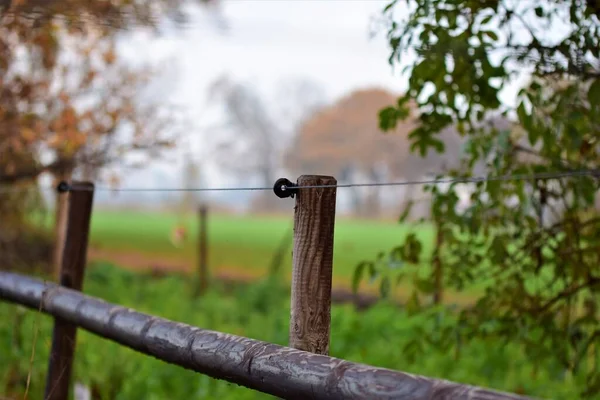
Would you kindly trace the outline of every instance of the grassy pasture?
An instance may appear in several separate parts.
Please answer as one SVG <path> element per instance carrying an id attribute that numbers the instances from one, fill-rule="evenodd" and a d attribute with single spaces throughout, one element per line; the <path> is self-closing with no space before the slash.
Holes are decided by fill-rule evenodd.
<path id="1" fill-rule="evenodd" d="M 523 393 L 540 398 L 576 400 L 579 389 L 583 387 L 583 377 L 565 375 L 560 366 L 549 362 L 535 366 L 528 362 L 520 346 L 481 339 L 466 345 L 457 340 L 448 351 L 437 350 L 425 341 L 421 343 L 425 355 L 411 358 L 405 346 L 412 339 L 419 336 L 418 329 L 435 330 L 430 320 L 407 315 L 396 307 L 382 303 L 362 313 L 355 311 L 351 305 L 333 305 L 330 355 L 353 361 L 503 390 Z M 289 299 L 287 286 L 264 282 L 226 290 L 215 284 L 203 298 L 192 299 L 190 280 L 175 275 L 156 279 L 107 264 L 91 263 L 83 289 L 86 293 L 148 313 L 197 326 L 286 345 L 289 320 Z M 79 382 L 91 388 L 95 399 L 267 399 L 272 397 L 179 368 L 135 352 L 80 330 L 77 337 L 77 346 L 72 383 Z M 52 319 L 31 310 L 0 302 L 0 343 L 0 394 L 9 398 L 23 398 L 28 374 L 32 378 L 27 398 L 42 399 L 52 328 Z M 445 314 L 442 318 L 453 318 L 452 314 Z M 30 365 L 33 346 L 35 354 Z"/>
<path id="2" fill-rule="evenodd" d="M 92 223 L 91 243 L 103 249 L 122 251 L 138 251 L 146 254 L 188 261 L 193 265 L 196 253 L 197 218 L 193 214 L 180 219 L 175 214 L 134 212 L 94 211 Z M 209 214 L 208 234 L 210 249 L 210 265 L 215 269 L 228 267 L 250 269 L 259 274 L 265 272 L 273 255 L 286 235 L 292 232 L 293 224 L 293 215 L 285 216 L 241 216 Z M 339 277 L 349 278 L 360 261 L 373 258 L 381 251 L 387 251 L 396 246 L 407 233 L 409 228 L 393 222 L 363 221 L 339 219 L 336 223 L 334 257 L 334 274 Z M 171 243 L 169 237 L 172 228 L 182 221 L 191 235 L 182 248 L 178 248 Z M 425 227 L 420 230 L 420 234 L 428 243 L 433 236 L 433 229 Z M 291 265 L 291 244 L 287 250 L 286 264 Z"/>
<path id="3" fill-rule="evenodd" d="M 192 280 L 174 274 L 157 279 L 148 274 L 139 274 L 98 260 L 112 260 L 115 265 L 150 269 L 154 266 L 171 267 L 191 272 L 195 266 L 197 221 L 195 214 L 182 219 L 173 214 L 97 210 L 93 215 L 91 238 L 91 261 L 84 287 L 86 293 L 148 313 L 206 328 L 286 345 L 289 320 L 289 286 L 261 280 L 266 274 L 271 258 L 292 228 L 293 216 L 253 216 L 209 215 L 210 263 L 213 273 L 226 272 L 234 276 L 258 279 L 257 283 L 232 289 L 217 283 L 200 299 L 191 298 Z M 424 355 L 416 356 L 407 345 L 420 336 L 419 331 L 436 332 L 432 322 L 419 316 L 411 316 L 396 307 L 382 303 L 364 312 L 358 312 L 350 305 L 334 305 L 332 311 L 331 355 L 358 362 L 545 398 L 576 399 L 584 383 L 582 377 L 566 375 L 560 366 L 551 362 L 535 365 L 527 361 L 522 348 L 513 344 L 498 343 L 490 339 L 479 339 L 465 346 L 459 337 L 448 350 L 442 351 L 424 341 L 420 345 Z M 163 363 L 80 331 L 73 379 L 91 387 L 96 399 L 125 399 L 136 398 L 159 399 L 199 398 L 254 399 L 270 397 Z M 30 398 L 42 398 L 52 327 L 51 319 L 12 305 L 0 303 L 0 319 L 8 322 L 0 325 L 0 346 L 7 350 L 0 353 L 0 392 L 18 398 L 23 392 L 27 374 L 31 372 Z M 396 246 L 411 228 L 391 222 L 347 220 L 340 217 L 335 225 L 334 282 L 348 287 L 356 265 Z M 181 248 L 174 246 L 169 239 L 172 228 L 183 221 L 191 235 Z M 429 226 L 422 226 L 417 232 L 426 243 L 425 254 L 431 252 L 434 230 Z M 472 301 L 473 292 L 446 295 L 446 299 Z M 291 245 L 283 261 L 284 275 L 289 278 L 291 260 Z M 33 368 L 29 362 L 33 342 L 36 346 Z M 456 318 L 450 312 L 441 318 Z M 420 268 L 426 272 L 428 265 Z"/>

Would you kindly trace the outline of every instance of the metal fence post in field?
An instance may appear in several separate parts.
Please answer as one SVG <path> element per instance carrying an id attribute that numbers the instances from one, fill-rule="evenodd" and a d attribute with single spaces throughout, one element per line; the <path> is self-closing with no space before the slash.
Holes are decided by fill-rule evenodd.
<path id="1" fill-rule="evenodd" d="M 208 207 L 205 205 L 201 205 L 198 209 L 198 225 L 199 223 L 198 232 L 198 281 L 196 289 L 196 295 L 201 295 L 205 293 L 208 288 L 208 281 L 209 277 L 208 270 L 208 244 L 207 225 Z"/>
<path id="2" fill-rule="evenodd" d="M 291 298 L 291 313 L 289 333 L 289 343 L 290 347 L 318 354 L 328 355 L 330 338 L 331 299 L 333 252 L 336 200 L 336 187 L 296 190 L 296 199 L 294 221 L 293 269 Z M 315 176 L 308 175 L 299 177 L 297 183 L 299 187 L 306 186 L 337 185 L 336 179 L 329 176 Z"/>
<path id="3" fill-rule="evenodd" d="M 81 291 L 82 287 L 86 262 L 89 231 L 94 193 L 94 184 L 86 182 L 73 182 L 72 186 L 78 190 L 69 190 L 68 184 L 60 183 L 58 190 L 69 191 L 68 206 L 68 216 L 65 242 L 60 273 L 60 285 L 74 290 Z M 55 318 L 44 400 L 67 400 L 76 340 L 76 326 L 57 317 Z"/>

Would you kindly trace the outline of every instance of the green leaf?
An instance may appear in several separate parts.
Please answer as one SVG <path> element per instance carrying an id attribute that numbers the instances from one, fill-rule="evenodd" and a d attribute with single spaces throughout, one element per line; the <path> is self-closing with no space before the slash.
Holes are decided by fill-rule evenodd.
<path id="1" fill-rule="evenodd" d="M 409 315 L 413 315 L 417 313 L 420 309 L 421 307 L 419 297 L 417 292 L 415 291 L 414 290 L 411 296 L 405 305 L 406 311 Z"/>
<path id="2" fill-rule="evenodd" d="M 379 112 L 379 126 L 382 131 L 387 132 L 396 128 L 399 119 L 398 110 L 393 107 L 387 107 Z"/>
<path id="3" fill-rule="evenodd" d="M 401 273 L 396 276 L 395 285 L 398 286 L 404 279 L 406 275 L 403 273 Z"/>
<path id="4" fill-rule="evenodd" d="M 593 108 L 600 108 L 600 79 L 596 79 L 591 85 L 588 92 L 588 100 Z"/>
<path id="5" fill-rule="evenodd" d="M 523 102 L 521 102 L 517 109 L 517 113 L 520 123 L 527 132 L 529 141 L 531 145 L 535 145 L 540 135 L 536 128 L 533 124 L 533 120 L 531 114 L 528 113 Z"/>
<path id="6" fill-rule="evenodd" d="M 406 206 L 403 211 L 400 217 L 399 218 L 399 223 L 401 223 L 401 224 L 406 222 L 406 220 L 410 214 L 410 212 L 414 203 L 412 199 L 411 199 Z"/>
<path id="7" fill-rule="evenodd" d="M 397 107 L 400 108 L 404 107 L 404 106 L 408 105 L 410 98 L 409 96 L 402 96 L 398 98 L 397 103 Z"/>
<path id="8" fill-rule="evenodd" d="M 480 23 L 482 25 L 488 24 L 491 20 L 493 18 L 493 14 L 490 14 L 483 18 Z"/>
<path id="9" fill-rule="evenodd" d="M 445 149 L 445 145 L 442 141 L 438 139 L 432 138 L 431 141 L 431 146 L 439 153 L 443 153 Z"/>
<path id="10" fill-rule="evenodd" d="M 370 262 L 361 262 L 355 269 L 353 276 L 352 283 L 352 289 L 353 293 L 357 293 L 365 269 L 369 263 Z"/>
<path id="11" fill-rule="evenodd" d="M 374 263 L 370 262 L 368 264 L 369 276 L 369 280 L 371 283 L 375 281 L 375 280 L 379 275 Z"/>
<path id="12" fill-rule="evenodd" d="M 407 236 L 403 249 L 403 259 L 408 262 L 416 264 L 419 262 L 420 257 L 422 249 L 422 245 L 413 232 Z"/>
<path id="13" fill-rule="evenodd" d="M 388 4 L 387 4 L 383 10 L 384 13 L 390 11 L 396 4 L 398 0 L 393 0 Z"/>
<path id="14" fill-rule="evenodd" d="M 498 41 L 499 39 L 499 38 L 496 32 L 492 31 L 483 31 L 481 32 L 492 40 L 494 41 Z"/>
<path id="15" fill-rule="evenodd" d="M 447 14 L 448 22 L 450 29 L 455 29 L 457 25 L 457 13 L 455 12 L 450 12 Z"/>
<path id="16" fill-rule="evenodd" d="M 543 17 L 544 14 L 543 9 L 541 6 L 539 6 L 535 8 L 535 13 L 537 17 Z"/>
<path id="17" fill-rule="evenodd" d="M 426 294 L 430 294 L 434 292 L 435 290 L 435 284 L 431 281 L 427 279 L 416 279 L 415 278 L 414 283 L 418 290 Z"/>
<path id="18" fill-rule="evenodd" d="M 380 283 L 380 293 L 382 298 L 388 298 L 390 291 L 390 280 L 387 276 L 383 278 L 382 279 Z"/>
<path id="19" fill-rule="evenodd" d="M 412 364 L 420 357 L 424 354 L 423 344 L 421 338 L 420 338 L 409 341 L 403 348 L 403 352 L 402 353 L 408 362 Z"/>

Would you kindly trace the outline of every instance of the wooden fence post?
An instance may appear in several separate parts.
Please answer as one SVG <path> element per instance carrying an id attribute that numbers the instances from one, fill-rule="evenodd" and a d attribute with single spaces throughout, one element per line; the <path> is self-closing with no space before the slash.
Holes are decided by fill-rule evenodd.
<path id="1" fill-rule="evenodd" d="M 331 299 L 334 232 L 336 199 L 336 187 L 328 188 L 297 189 L 296 196 L 294 227 L 293 268 L 291 300 L 291 313 L 289 335 L 289 345 L 294 348 L 328 356 L 330 337 Z M 297 186 L 337 185 L 336 179 L 329 176 L 309 176 L 300 176 L 297 182 Z"/>
<path id="2" fill-rule="evenodd" d="M 86 182 L 72 182 L 73 189 L 69 190 L 67 227 L 60 274 L 60 285 L 72 289 L 81 291 L 82 287 L 87 256 L 87 249 L 94 190 L 94 184 Z M 76 337 L 76 326 L 59 318 L 55 318 L 44 400 L 67 400 L 68 396 Z M 66 188 L 62 183 L 58 190 Z"/>
<path id="3" fill-rule="evenodd" d="M 64 251 L 64 247 L 66 231 L 68 202 L 68 193 L 63 191 L 57 191 L 55 198 L 54 227 L 54 249 L 52 270 L 54 275 L 53 277 L 57 283 L 60 281 L 60 271 L 62 267 L 62 259 Z M 56 183 L 70 181 L 72 172 L 63 171 L 58 174 L 58 182 Z"/>
<path id="4" fill-rule="evenodd" d="M 196 295 L 204 294 L 208 287 L 208 254 L 207 219 L 208 209 L 206 205 L 201 205 L 198 210 L 198 221 L 199 225 L 198 238 L 198 280 L 199 278 Z"/>

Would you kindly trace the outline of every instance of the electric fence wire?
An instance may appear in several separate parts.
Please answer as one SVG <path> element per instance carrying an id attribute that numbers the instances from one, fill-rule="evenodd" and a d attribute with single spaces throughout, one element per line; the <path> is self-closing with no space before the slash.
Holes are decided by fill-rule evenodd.
<path id="1" fill-rule="evenodd" d="M 497 181 L 545 180 L 582 177 L 591 177 L 600 178 L 600 170 L 577 170 L 579 171 L 547 172 L 528 174 L 520 174 L 491 176 L 469 177 L 440 178 L 391 182 L 352 183 L 331 185 L 321 185 L 299 186 L 293 184 L 289 185 L 282 185 L 281 190 L 301 190 L 310 189 L 333 188 L 374 187 L 384 187 L 418 185 L 445 184 L 478 183 Z M 274 186 L 268 187 L 222 187 L 200 188 L 119 188 L 82 186 L 75 183 L 75 184 L 64 187 L 65 191 L 92 191 L 125 192 L 213 192 L 236 191 L 267 191 L 274 190 Z M 56 187 L 44 186 L 46 187 L 0 187 L 0 194 L 20 192 L 37 189 L 40 190 L 56 190 Z"/>

